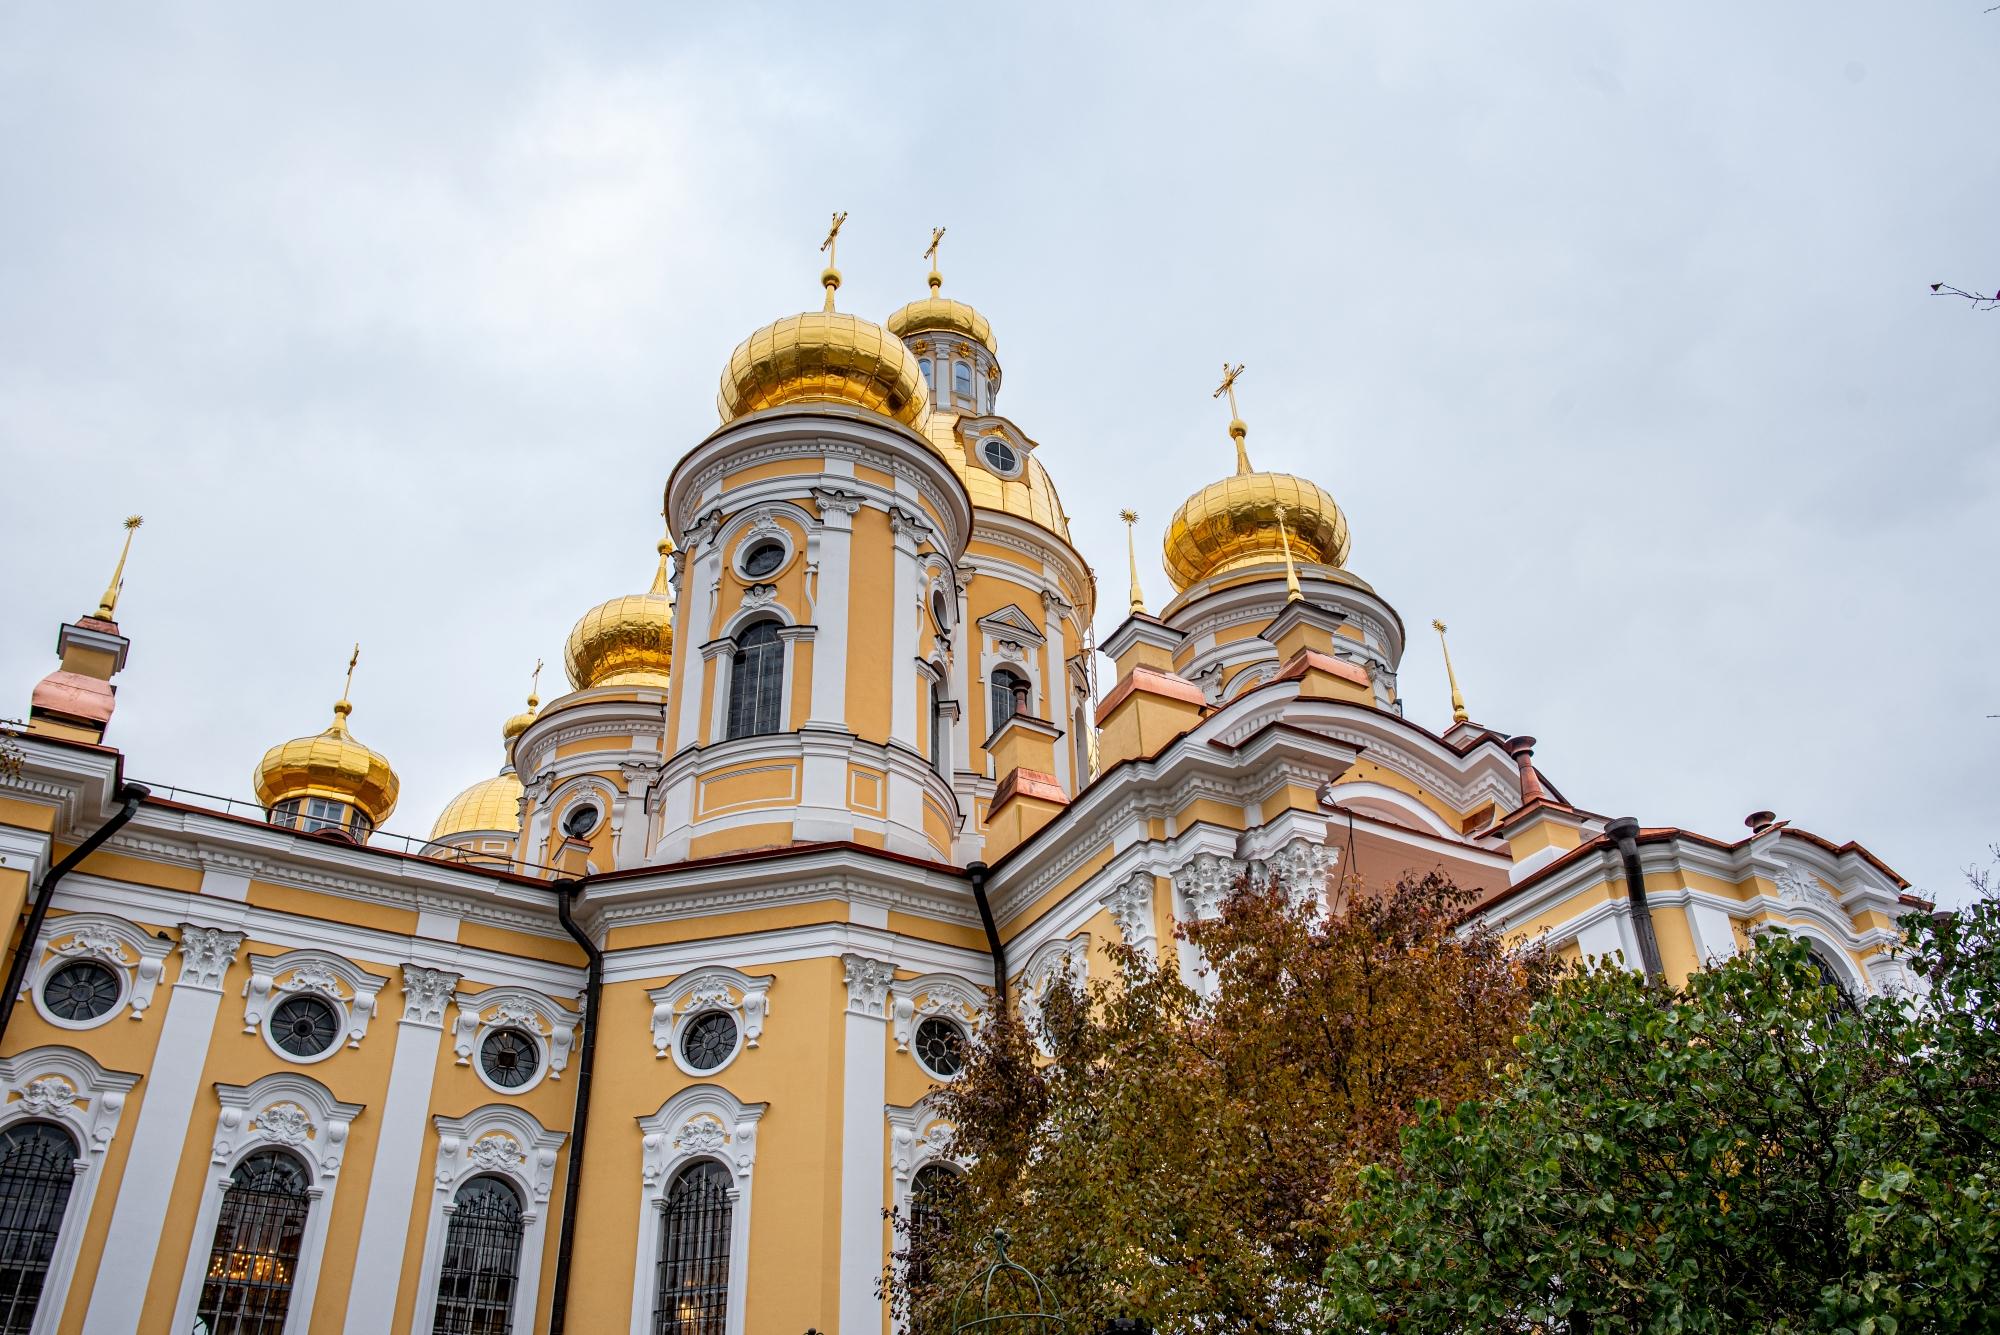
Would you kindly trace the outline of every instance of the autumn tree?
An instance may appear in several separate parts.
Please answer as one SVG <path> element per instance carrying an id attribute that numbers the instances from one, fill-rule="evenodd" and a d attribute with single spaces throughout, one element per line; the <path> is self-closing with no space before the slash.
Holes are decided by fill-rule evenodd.
<path id="1" fill-rule="evenodd" d="M 1774 934 L 1748 954 L 1666 988 L 1618 967 L 1568 977 L 1538 1006 L 1502 1088 L 1489 1100 L 1426 1110 L 1393 1168 L 1371 1170 L 1349 1213 L 1354 1235 L 1332 1265 L 1326 1331 L 1481 1332 L 1820 1330 L 1882 1335 L 1993 1329 L 2000 1293 L 2000 904 L 1989 896 L 1957 915 L 1906 917 L 1909 963 L 1931 985 L 1921 998 L 1878 996 L 1860 1001 L 1833 986 L 1804 942 Z"/>
<path id="2" fill-rule="evenodd" d="M 1113 1316 L 1146 1317 L 1160 1333 L 1299 1331 L 1320 1302 L 1323 1275 L 1360 1167 L 1388 1154 L 1424 1099 L 1455 1103 L 1484 1094 L 1527 1014 L 1538 975 L 1529 960 L 1511 956 L 1489 929 L 1464 923 L 1469 896 L 1435 873 L 1372 895 L 1335 890 L 1333 910 L 1293 901 L 1278 885 L 1238 884 L 1215 919 L 1183 925 L 1176 936 L 1206 961 L 1199 987 L 1184 983 L 1174 945 L 1159 959 L 1111 946 L 1112 977 L 1043 996 L 1033 1028 L 1006 1014 L 989 1023 L 962 1076 L 932 1097 L 956 1129 L 955 1151 L 971 1163 L 943 1227 L 910 1229 L 884 1283 L 897 1310 L 920 1333 L 947 1331 L 952 1296 L 988 1260 L 980 1241 L 1005 1226 L 1013 1255 L 1055 1285 L 1077 1330 L 1097 1331 Z"/>

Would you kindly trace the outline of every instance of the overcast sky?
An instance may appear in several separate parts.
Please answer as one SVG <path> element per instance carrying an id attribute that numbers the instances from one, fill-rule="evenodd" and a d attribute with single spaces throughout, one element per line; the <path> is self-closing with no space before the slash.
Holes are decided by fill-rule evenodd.
<path id="1" fill-rule="evenodd" d="M 1835 840 L 1858 839 L 1946 903 L 1999 834 L 2000 316 L 1927 296 L 1931 281 L 2000 289 L 2000 21 L 1977 0 L 1817 3 L 812 6 L 786 11 L 687 5 L 5 6 L 0 26 L 0 437 L 7 538 L 0 556 L 0 714 L 23 715 L 61 623 L 95 605 L 128 512 L 144 512 L 118 620 L 134 643 L 111 732 L 133 777 L 243 797 L 265 746 L 324 726 L 357 638 L 354 727 L 403 777 L 392 829 L 422 834 L 451 794 L 500 765 L 498 732 L 543 656 L 556 695 L 563 635 L 585 607 L 647 584 L 666 474 L 715 423 L 715 382 L 733 344 L 762 322 L 815 305 L 826 216 L 844 208 L 842 307 L 878 318 L 922 292 L 929 227 L 946 224 L 945 289 L 990 315 L 1007 375 L 999 406 L 1039 442 L 1102 584 L 1100 636 L 1123 615 L 1122 506 L 1141 512 L 1148 598 L 1167 597 L 1156 538 L 1184 495 L 1231 467 L 1216 369 L 1237 359 L 1253 460 L 1326 485 L 1351 517 L 1354 569 L 1399 608 L 1412 635 L 1401 678 L 1410 717 L 1441 729 L 1450 713 L 1430 618 L 1442 616 L 1475 718 L 1539 738 L 1542 767 L 1581 806 L 1734 839 L 1759 806 Z"/>

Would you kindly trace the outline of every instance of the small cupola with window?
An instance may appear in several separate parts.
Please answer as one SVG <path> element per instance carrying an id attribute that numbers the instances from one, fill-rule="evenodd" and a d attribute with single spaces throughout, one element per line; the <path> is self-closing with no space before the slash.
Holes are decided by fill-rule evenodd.
<path id="1" fill-rule="evenodd" d="M 255 792 L 271 824 L 325 837 L 363 843 L 395 808 L 400 782 L 386 758 L 355 739 L 346 726 L 353 707 L 347 698 L 359 652 L 357 644 L 349 663 L 346 686 L 333 708 L 333 722 L 324 732 L 281 743 L 267 751 L 256 769 Z"/>
<path id="2" fill-rule="evenodd" d="M 889 316 L 885 326 L 915 352 L 935 410 L 963 414 L 992 414 L 1001 379 L 996 343 L 988 320 L 971 305 L 941 296 L 942 277 L 936 266 L 938 251 L 945 229 L 936 228 L 925 256 L 934 264 L 927 277 L 931 295 L 905 305 Z"/>

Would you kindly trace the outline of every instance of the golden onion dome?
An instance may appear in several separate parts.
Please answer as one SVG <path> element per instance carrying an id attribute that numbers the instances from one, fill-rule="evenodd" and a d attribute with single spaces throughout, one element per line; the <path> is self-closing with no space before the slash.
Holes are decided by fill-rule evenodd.
<path id="1" fill-rule="evenodd" d="M 473 784 L 451 800 L 435 822 L 429 838 L 434 842 L 474 832 L 518 833 L 520 826 L 520 804 L 524 788 L 515 771 L 510 767 L 500 774 Z"/>
<path id="2" fill-rule="evenodd" d="M 668 558 L 674 547 L 669 538 L 658 543 L 659 565 L 652 585 L 647 593 L 616 597 L 587 611 L 574 625 L 565 644 L 565 666 L 571 685 L 578 690 L 603 686 L 667 687 L 672 660 L 672 602 L 668 574 Z"/>
<path id="3" fill-rule="evenodd" d="M 941 297 L 941 274 L 934 268 L 928 277 L 931 293 L 929 297 L 908 303 L 890 315 L 885 323 L 887 329 L 900 338 L 922 333 L 942 333 L 960 335 L 979 343 L 997 357 L 997 343 L 993 337 L 989 321 L 970 304 Z"/>
<path id="4" fill-rule="evenodd" d="M 1239 418 L 1229 425 L 1237 446 L 1237 474 L 1204 487 L 1184 502 L 1171 519 L 1164 542 L 1164 562 L 1177 591 L 1227 571 L 1260 564 L 1285 564 L 1289 557 L 1301 564 L 1340 568 L 1350 552 L 1350 533 L 1346 517 L 1330 495 L 1311 481 L 1288 474 L 1253 471 L 1243 442 L 1248 430 Z"/>
<path id="5" fill-rule="evenodd" d="M 1049 474 L 1032 452 L 1027 452 L 1015 477 L 1004 477 L 971 458 L 985 436 L 980 433 L 960 430 L 961 416 L 943 412 L 934 415 L 926 434 L 964 486 L 972 504 L 977 508 L 998 511 L 1029 521 L 1070 543 L 1071 537 L 1066 511 Z"/>
<path id="6" fill-rule="evenodd" d="M 268 749 L 253 776 L 257 799 L 267 810 L 291 799 L 324 798 L 350 804 L 378 828 L 395 808 L 400 782 L 385 757 L 356 740 L 346 728 L 352 704 L 344 698 L 335 703 L 333 723 L 321 734 L 294 739 Z"/>
<path id="7" fill-rule="evenodd" d="M 899 338 L 879 325 L 833 308 L 833 293 L 840 283 L 837 271 L 830 268 L 822 275 L 828 293 L 824 310 L 786 317 L 757 330 L 735 348 L 722 374 L 717 403 L 720 419 L 726 424 L 753 412 L 792 403 L 838 401 L 874 411 L 920 431 L 930 412 L 928 391 L 916 358 Z"/>
<path id="8" fill-rule="evenodd" d="M 526 731 L 536 719 L 540 702 L 538 696 L 532 693 L 527 698 L 527 706 L 524 711 L 509 717 L 503 725 L 502 734 L 504 744 L 511 745 L 512 741 Z"/>

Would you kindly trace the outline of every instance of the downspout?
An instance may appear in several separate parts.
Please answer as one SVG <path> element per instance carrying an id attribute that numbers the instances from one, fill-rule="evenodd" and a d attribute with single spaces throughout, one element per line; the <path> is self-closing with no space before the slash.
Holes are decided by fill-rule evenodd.
<path id="1" fill-rule="evenodd" d="M 584 890 L 584 879 L 565 879 L 553 881 L 560 924 L 585 953 L 588 961 L 584 1006 L 584 1032 L 577 1059 L 576 1092 L 570 1141 L 569 1171 L 566 1179 L 556 1269 L 553 1281 L 549 1335 L 561 1335 L 565 1328 L 566 1311 L 592 1085 L 595 1046 L 600 1017 L 603 953 L 579 927 L 570 913 L 571 901 Z"/>
<path id="2" fill-rule="evenodd" d="M 1605 828 L 1605 834 L 1616 844 L 1622 861 L 1633 923 L 1644 970 L 1649 980 L 1656 983 L 1664 981 L 1664 970 L 1639 861 L 1637 837 L 1640 826 L 1634 817 L 1622 817 L 1612 820 Z"/>
<path id="3" fill-rule="evenodd" d="M 974 861 L 965 868 L 982 922 L 993 961 L 995 995 L 1004 1010 L 1008 995 L 1005 954 L 985 887 L 990 868 L 982 861 Z"/>
<path id="4" fill-rule="evenodd" d="M 40 884 L 7 976 L 4 994 L 0 994 L 0 1041 L 4 1037 L 57 885 L 64 877 L 132 819 L 151 790 L 140 783 L 124 783 L 118 794 L 123 803 L 122 808 L 47 873 Z"/>

